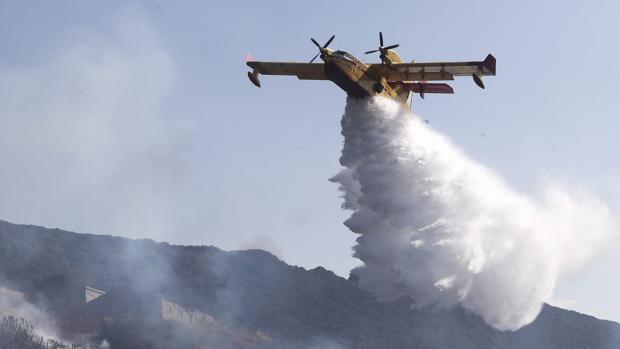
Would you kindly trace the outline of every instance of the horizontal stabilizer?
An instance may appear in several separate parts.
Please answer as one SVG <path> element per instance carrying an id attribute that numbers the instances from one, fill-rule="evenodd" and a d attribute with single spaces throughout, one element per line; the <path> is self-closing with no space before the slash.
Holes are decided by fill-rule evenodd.
<path id="1" fill-rule="evenodd" d="M 454 92 L 453 88 L 449 85 L 444 83 L 425 83 L 421 82 L 415 83 L 409 83 L 398 81 L 396 82 L 390 82 L 389 84 L 393 87 L 397 86 L 401 86 L 412 92 L 423 94 L 426 93 L 434 93 L 453 94 Z"/>

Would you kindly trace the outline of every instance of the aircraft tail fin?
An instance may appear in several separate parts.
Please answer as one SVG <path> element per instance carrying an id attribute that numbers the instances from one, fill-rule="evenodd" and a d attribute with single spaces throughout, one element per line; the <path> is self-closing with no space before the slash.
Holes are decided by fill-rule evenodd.
<path id="1" fill-rule="evenodd" d="M 394 89 L 398 96 L 398 98 L 402 103 L 406 103 L 408 101 L 411 94 L 411 91 L 401 84 L 396 84 L 390 83 L 391 87 Z M 391 60 L 396 63 L 402 63 L 403 61 L 401 57 L 394 51 L 389 49 L 388 54 Z M 416 62 L 413 59 L 411 63 L 412 63 Z"/>
<path id="2" fill-rule="evenodd" d="M 394 87 L 393 87 L 398 96 L 398 98 L 402 103 L 406 103 L 409 97 L 410 93 L 410 91 L 402 86 L 403 85 L 398 85 Z"/>

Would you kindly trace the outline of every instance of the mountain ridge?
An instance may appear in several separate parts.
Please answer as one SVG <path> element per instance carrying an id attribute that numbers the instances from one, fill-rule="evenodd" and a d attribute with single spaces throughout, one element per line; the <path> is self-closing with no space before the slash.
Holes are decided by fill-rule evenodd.
<path id="1" fill-rule="evenodd" d="M 108 235 L 83 234 L 31 225 L 19 225 L 0 220 L 0 281 L 24 293 L 32 302 L 44 304 L 56 318 L 71 317 L 82 312 L 83 303 L 83 287 L 87 285 L 105 290 L 124 285 L 156 294 L 187 307 L 207 313 L 229 328 L 244 329 L 251 333 L 261 333 L 271 341 L 243 344 L 249 347 L 317 347 L 334 346 L 340 348 L 408 348 L 413 346 L 429 348 L 614 348 L 620 344 L 620 324 L 545 304 L 537 320 L 516 332 L 500 332 L 489 327 L 476 315 L 460 307 L 445 311 L 436 308 L 410 309 L 410 300 L 382 303 L 376 302 L 373 295 L 359 289 L 353 280 L 343 278 L 322 267 L 307 270 L 301 267 L 288 265 L 269 252 L 261 250 L 225 251 L 213 246 L 181 246 L 145 239 L 134 240 Z"/>

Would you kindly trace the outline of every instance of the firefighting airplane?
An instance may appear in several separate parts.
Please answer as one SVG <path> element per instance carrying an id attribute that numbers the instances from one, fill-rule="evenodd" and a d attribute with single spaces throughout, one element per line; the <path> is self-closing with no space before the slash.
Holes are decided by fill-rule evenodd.
<path id="1" fill-rule="evenodd" d="M 258 87 L 262 87 L 258 75 L 287 75 L 296 76 L 302 80 L 331 80 L 342 89 L 351 97 L 359 98 L 380 95 L 395 99 L 406 105 L 412 92 L 417 93 L 423 98 L 426 93 L 439 93 L 454 94 L 452 87 L 444 83 L 428 83 L 428 81 L 454 80 L 454 76 L 471 76 L 479 87 L 484 89 L 483 76 L 494 76 L 496 72 L 496 58 L 490 54 L 483 61 L 469 62 L 453 62 L 403 63 L 402 59 L 394 50 L 399 44 L 384 46 L 383 35 L 379 32 L 379 49 L 364 52 L 368 54 L 378 52 L 382 63 L 375 63 L 367 64 L 347 52 L 327 48 L 334 39 L 334 35 L 322 46 L 318 44 L 316 40 L 310 39 L 319 48 L 319 53 L 308 63 L 297 63 L 248 61 L 247 65 L 254 70 L 247 73 L 251 82 Z M 313 62 L 319 56 L 325 63 L 318 64 Z"/>

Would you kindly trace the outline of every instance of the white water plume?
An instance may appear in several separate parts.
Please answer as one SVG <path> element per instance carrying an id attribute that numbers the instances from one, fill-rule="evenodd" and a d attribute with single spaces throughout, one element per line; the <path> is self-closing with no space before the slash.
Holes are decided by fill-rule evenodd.
<path id="1" fill-rule="evenodd" d="M 344 199 L 343 207 L 354 212 L 344 225 L 359 235 L 353 255 L 365 263 L 352 272 L 358 276 L 360 287 L 373 291 L 379 299 L 387 301 L 409 296 L 416 307 L 431 305 L 448 307 L 458 304 L 478 314 L 490 325 L 499 330 L 516 330 L 534 320 L 545 302 L 551 297 L 558 277 L 583 265 L 613 234 L 615 222 L 607 207 L 585 191 L 570 191 L 556 184 L 547 184 L 539 197 L 521 195 L 506 184 L 492 171 L 469 158 L 448 140 L 392 100 L 377 97 L 365 100 L 349 99 L 342 120 L 342 131 L 345 141 L 340 162 L 344 169 L 330 180 L 339 183 Z"/>

